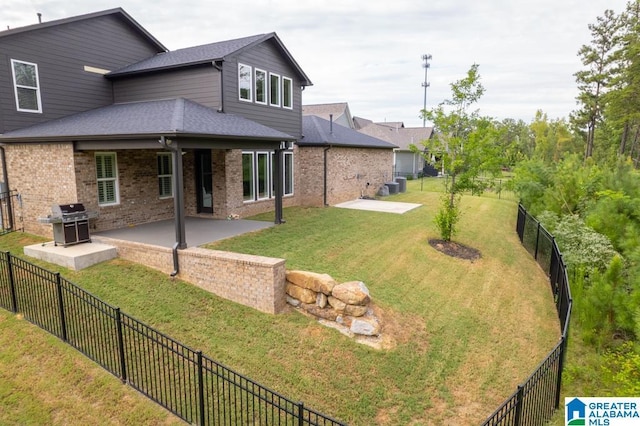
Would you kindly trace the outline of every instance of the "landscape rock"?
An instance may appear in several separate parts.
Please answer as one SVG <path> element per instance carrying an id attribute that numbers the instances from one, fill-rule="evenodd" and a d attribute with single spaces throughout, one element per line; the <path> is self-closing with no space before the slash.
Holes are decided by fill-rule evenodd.
<path id="1" fill-rule="evenodd" d="M 336 285 L 333 289 L 332 296 L 349 305 L 359 305 L 363 306 L 369 303 L 370 299 L 369 290 L 363 282 L 359 281 L 351 281 Z"/>
<path id="2" fill-rule="evenodd" d="M 293 306 L 296 307 L 300 306 L 301 303 L 300 300 L 294 298 L 288 295 L 286 297 L 286 301 L 288 304 Z"/>
<path id="3" fill-rule="evenodd" d="M 299 305 L 302 309 L 310 314 L 323 319 L 334 321 L 336 321 L 339 314 L 333 309 L 329 308 L 323 308 L 325 309 L 319 307 L 315 304 L 303 304 Z"/>
<path id="4" fill-rule="evenodd" d="M 368 307 L 366 306 L 352 305 L 346 305 L 346 306 L 344 310 L 345 315 L 347 315 L 355 317 L 359 317 L 363 316 L 367 313 L 368 309 Z"/>
<path id="5" fill-rule="evenodd" d="M 351 321 L 350 331 L 356 334 L 368 336 L 374 336 L 379 335 L 380 331 L 380 325 L 377 319 L 374 317 L 366 316 L 368 317 L 363 317 L 353 318 L 352 323 Z"/>
<path id="6" fill-rule="evenodd" d="M 320 308 L 324 308 L 327 306 L 328 300 L 327 296 L 323 293 L 317 293 L 316 300 L 316 305 Z"/>
<path id="7" fill-rule="evenodd" d="M 292 297 L 299 300 L 304 303 L 316 303 L 316 294 L 314 291 L 304 288 L 298 286 L 287 282 L 286 289 L 286 293 Z"/>
<path id="8" fill-rule="evenodd" d="M 340 312 L 344 312 L 345 309 L 347 305 L 345 303 L 338 299 L 332 296 L 328 296 L 328 302 L 336 311 Z"/>
<path id="9" fill-rule="evenodd" d="M 331 295 L 333 288 L 338 284 L 330 275 L 304 271 L 293 270 L 291 271 L 286 271 L 286 280 L 300 287 L 311 290 L 318 293 L 322 293 L 326 295 Z"/>

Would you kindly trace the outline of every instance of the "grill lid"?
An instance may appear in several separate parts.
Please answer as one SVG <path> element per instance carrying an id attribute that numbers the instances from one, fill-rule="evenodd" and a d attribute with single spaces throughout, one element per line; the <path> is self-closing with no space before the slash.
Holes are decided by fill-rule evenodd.
<path id="1" fill-rule="evenodd" d="M 86 211 L 84 205 L 81 203 L 72 204 L 52 205 L 52 216 L 57 217 L 61 217 L 67 215 L 73 214 L 82 213 Z"/>

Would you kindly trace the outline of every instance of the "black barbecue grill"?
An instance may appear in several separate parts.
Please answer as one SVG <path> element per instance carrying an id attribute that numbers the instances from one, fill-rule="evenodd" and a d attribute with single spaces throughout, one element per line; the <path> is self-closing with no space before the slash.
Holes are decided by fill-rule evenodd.
<path id="1" fill-rule="evenodd" d="M 45 218 L 38 218 L 39 222 L 53 225 L 54 243 L 56 246 L 60 244 L 64 246 L 85 242 L 91 242 L 89 228 L 89 219 L 97 217 L 97 213 L 87 211 L 82 203 L 76 203 L 75 204 L 53 205 L 51 214 Z"/>

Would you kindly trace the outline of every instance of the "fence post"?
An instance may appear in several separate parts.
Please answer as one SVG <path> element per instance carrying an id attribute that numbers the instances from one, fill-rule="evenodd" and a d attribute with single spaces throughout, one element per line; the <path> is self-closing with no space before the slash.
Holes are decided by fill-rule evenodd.
<path id="1" fill-rule="evenodd" d="M 60 273 L 56 273 L 56 285 L 58 304 L 60 320 L 61 324 L 62 340 L 66 343 L 68 341 L 67 334 L 66 318 L 65 315 L 63 301 L 62 286 Z"/>
<path id="2" fill-rule="evenodd" d="M 523 395 L 523 393 L 524 388 L 522 385 L 518 385 L 517 392 L 517 398 L 515 416 L 514 422 L 514 426 L 518 426 L 521 424 L 522 418 Z"/>
<path id="3" fill-rule="evenodd" d="M 204 394 L 203 371 L 203 355 L 201 350 L 197 351 L 198 383 L 198 396 L 199 418 L 199 425 L 205 425 L 204 404 Z"/>
<path id="4" fill-rule="evenodd" d="M 303 426 L 304 422 L 304 405 L 302 401 L 301 401 L 297 403 L 298 409 L 298 426 Z"/>
<path id="5" fill-rule="evenodd" d="M 117 341 L 120 363 L 121 371 L 120 373 L 122 382 L 126 384 L 127 378 L 125 359 L 124 343 L 122 327 L 121 312 L 120 307 L 116 308 L 115 307 L 116 315 Z"/>
<path id="6" fill-rule="evenodd" d="M 556 386 L 555 405 L 555 409 L 559 409 L 562 380 L 562 375 L 564 364 L 564 359 L 566 351 L 567 345 L 567 335 L 561 336 L 562 342 L 560 348 L 561 352 L 559 356 L 558 374 Z"/>
<path id="7" fill-rule="evenodd" d="M 8 275 L 11 300 L 11 309 L 14 314 L 18 312 L 17 299 L 15 288 L 15 282 L 12 261 L 11 262 L 12 257 L 10 252 L 6 252 L 7 258 Z"/>
<path id="8" fill-rule="evenodd" d="M 538 220 L 537 232 L 536 239 L 536 243 L 534 259 L 536 260 L 538 259 L 538 255 L 539 241 L 541 224 Z"/>

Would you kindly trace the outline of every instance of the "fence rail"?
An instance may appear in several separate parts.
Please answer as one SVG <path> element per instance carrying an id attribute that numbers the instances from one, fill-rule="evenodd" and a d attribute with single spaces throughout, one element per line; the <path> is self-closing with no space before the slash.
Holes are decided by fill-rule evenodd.
<path id="1" fill-rule="evenodd" d="M 179 342 L 104 302 L 53 272 L 46 270 L 6 252 L 0 252 L 0 307 L 15 313 L 22 313 L 26 319 L 63 340 L 119 378 L 188 423 L 202 425 L 265 425 L 338 426 L 344 423 L 306 407 L 302 402 L 294 401 L 234 371 Z"/>
<path id="2" fill-rule="evenodd" d="M 521 242 L 541 267 L 548 275 L 552 294 L 555 302 L 561 329 L 561 337 L 557 344 L 523 384 L 519 385 L 517 389 L 482 425 L 498 425 L 545 425 L 559 406 L 562 374 L 566 352 L 569 325 L 572 305 L 572 301 L 566 267 L 554 238 L 537 220 L 527 212 L 523 206 L 519 204 L 516 230 Z"/>

